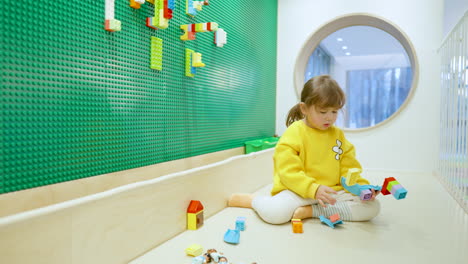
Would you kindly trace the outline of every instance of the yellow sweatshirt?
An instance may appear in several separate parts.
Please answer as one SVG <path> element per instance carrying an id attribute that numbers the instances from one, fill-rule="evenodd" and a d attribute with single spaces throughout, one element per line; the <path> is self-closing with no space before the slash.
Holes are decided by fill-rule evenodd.
<path id="1" fill-rule="evenodd" d="M 306 125 L 303 120 L 292 123 L 281 137 L 276 147 L 274 155 L 274 182 L 271 194 L 274 195 L 284 190 L 290 190 L 302 197 L 315 199 L 315 195 L 317 190 L 320 185 L 326 185 L 338 191 L 343 189 L 340 183 L 341 176 L 346 176 L 348 169 L 355 168 L 361 169 L 360 163 L 356 160 L 354 147 L 351 143 L 347 141 L 342 130 L 333 126 L 326 130 L 320 130 L 312 128 Z M 357 180 L 357 184 L 370 184 L 367 180 L 359 176 Z"/>

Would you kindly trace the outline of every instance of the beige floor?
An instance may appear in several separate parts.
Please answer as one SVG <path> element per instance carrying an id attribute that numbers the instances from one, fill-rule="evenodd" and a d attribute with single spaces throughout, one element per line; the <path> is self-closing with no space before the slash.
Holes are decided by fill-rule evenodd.
<path id="1" fill-rule="evenodd" d="M 206 220 L 204 226 L 198 230 L 185 232 L 131 262 L 133 264 L 168 263 L 191 264 L 191 257 L 184 255 L 184 248 L 193 243 L 201 244 L 204 248 L 215 248 L 225 254 L 231 263 L 236 264 L 257 262 L 259 264 L 294 263 L 377 263 L 381 264 L 392 263 L 422 263 L 426 264 L 439 263 L 468 264 L 468 216 L 447 193 L 434 176 L 423 174 L 393 174 L 375 176 L 367 175 L 370 180 L 377 179 L 393 176 L 408 189 L 408 197 L 403 200 L 395 200 L 391 195 L 379 197 L 382 207 L 381 214 L 370 222 L 356 223 L 346 222 L 338 228 L 332 229 L 320 223 L 318 219 L 304 219 L 304 234 L 293 234 L 290 224 L 278 225 L 270 225 L 262 222 L 252 210 L 240 208 L 228 208 Z M 246 230 L 241 233 L 239 245 L 229 245 L 222 240 L 227 228 L 234 228 L 236 216 L 247 216 Z M 266 186 L 256 193 L 267 194 L 270 187 Z"/>

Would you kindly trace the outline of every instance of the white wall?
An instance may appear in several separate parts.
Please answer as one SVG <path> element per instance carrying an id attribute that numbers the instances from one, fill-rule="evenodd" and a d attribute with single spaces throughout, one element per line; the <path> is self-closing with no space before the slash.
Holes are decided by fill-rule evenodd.
<path id="1" fill-rule="evenodd" d="M 444 36 L 447 36 L 448 34 L 455 26 L 464 14 L 464 13 L 468 11 L 468 1 L 466 0 L 445 0 L 444 3 L 444 23 L 443 32 Z"/>
<path id="2" fill-rule="evenodd" d="M 308 0 L 278 0 L 278 46 L 277 91 L 277 132 L 280 136 L 285 130 L 284 121 L 289 110 L 298 100 L 294 89 L 293 72 L 297 55 L 302 46 L 311 34 L 326 23 L 340 16 L 356 13 L 366 13 L 377 16 L 389 21 L 398 27 L 407 35 L 414 46 L 419 63 L 420 68 L 418 85 L 411 101 L 401 114 L 387 124 L 365 132 L 347 132 L 348 139 L 356 146 L 358 158 L 364 167 L 377 169 L 430 172 L 436 168 L 439 139 L 439 88 L 440 82 L 439 78 L 440 60 L 437 51 L 441 43 L 443 35 L 443 0 L 383 0 L 379 1 L 371 0 L 336 0 L 330 1 Z"/>

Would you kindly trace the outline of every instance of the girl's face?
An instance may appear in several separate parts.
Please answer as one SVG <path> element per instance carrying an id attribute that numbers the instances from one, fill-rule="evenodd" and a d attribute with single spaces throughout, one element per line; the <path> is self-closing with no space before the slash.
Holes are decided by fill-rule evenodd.
<path id="1" fill-rule="evenodd" d="M 300 108 L 302 113 L 305 117 L 306 124 L 310 127 L 321 130 L 326 130 L 334 124 L 337 118 L 338 112 L 339 109 L 331 107 L 324 108 L 313 106 L 308 106 L 304 103 L 300 103 Z"/>

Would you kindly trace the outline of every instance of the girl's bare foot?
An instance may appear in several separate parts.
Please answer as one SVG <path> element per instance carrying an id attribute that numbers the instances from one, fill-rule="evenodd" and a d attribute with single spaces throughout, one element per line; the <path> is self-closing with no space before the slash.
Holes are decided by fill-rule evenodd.
<path id="1" fill-rule="evenodd" d="M 310 205 L 306 205 L 308 206 L 303 206 L 296 209 L 292 217 L 292 219 L 303 219 L 310 218 L 313 216 L 312 211 L 312 206 Z"/>
<path id="2" fill-rule="evenodd" d="M 228 202 L 228 206 L 231 207 L 235 207 L 252 208 L 252 204 L 253 196 L 252 194 L 240 193 L 235 193 L 229 198 Z"/>

